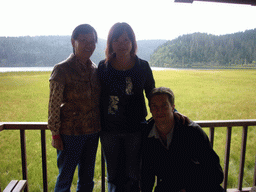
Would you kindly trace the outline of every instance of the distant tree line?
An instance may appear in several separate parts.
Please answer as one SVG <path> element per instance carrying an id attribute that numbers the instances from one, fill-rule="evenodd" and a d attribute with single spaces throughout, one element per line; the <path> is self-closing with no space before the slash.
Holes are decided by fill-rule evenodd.
<path id="1" fill-rule="evenodd" d="M 34 37 L 26 36 L 24 37 L 0 37 L 0 67 L 34 67 L 51 66 L 64 60 L 73 52 L 71 42 L 70 36 L 36 36 Z M 156 48 L 166 42 L 168 40 L 142 40 L 138 42 L 138 56 L 148 61 L 150 59 L 150 55 L 154 52 Z M 99 39 L 94 53 L 91 58 L 97 65 L 101 59 L 105 59 L 105 54 L 106 40 L 102 39 Z"/>
<path id="2" fill-rule="evenodd" d="M 143 59 L 148 60 L 151 66 L 160 67 L 188 68 L 201 67 L 217 67 L 248 66 L 252 66 L 256 67 L 256 29 L 232 34 L 217 36 L 204 33 L 195 33 L 181 36 L 171 41 L 163 40 L 144 40 L 138 41 L 138 56 Z M 22 67 L 51 66 L 64 60 L 72 53 L 72 49 L 70 36 L 36 36 L 34 37 L 26 36 L 24 37 L 0 37 L 0 67 Z M 99 39 L 94 53 L 92 56 L 92 60 L 97 64 L 106 57 L 104 53 L 106 45 L 106 40 Z"/>
<path id="3" fill-rule="evenodd" d="M 232 34 L 217 36 L 204 33 L 195 33 L 181 36 L 173 40 L 169 41 L 162 45 L 151 55 L 150 62 L 151 66 L 164 67 L 177 67 L 181 68 L 183 67 L 187 68 L 196 67 L 210 67 L 217 66 L 221 67 L 242 66 L 249 65 L 256 66 L 256 29 L 248 30 L 244 32 L 240 32 Z"/>
<path id="4" fill-rule="evenodd" d="M 73 52 L 71 42 L 70 36 L 38 36 L 34 37 L 27 36 L 23 37 L 0 37 L 0 67 L 17 67 L 24 66 L 28 67 L 47 66 L 51 66 L 64 60 Z M 100 47 L 95 51 L 94 58 L 99 57 L 104 58 L 104 53 L 101 49 L 105 49 Z M 100 45 L 105 45 L 104 40 L 100 40 Z"/>

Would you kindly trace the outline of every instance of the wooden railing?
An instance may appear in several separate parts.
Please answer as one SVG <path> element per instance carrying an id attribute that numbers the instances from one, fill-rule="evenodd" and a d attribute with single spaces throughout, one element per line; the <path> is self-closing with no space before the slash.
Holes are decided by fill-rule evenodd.
<path id="1" fill-rule="evenodd" d="M 252 125 L 256 132 L 256 119 L 251 119 L 247 120 L 235 120 L 203 121 L 194 121 L 204 128 L 209 128 L 209 138 L 213 147 L 214 141 L 214 136 L 215 128 L 218 127 L 227 128 L 226 141 L 224 169 L 224 175 L 223 188 L 227 191 L 232 192 L 241 191 L 245 192 L 250 191 L 251 187 L 245 188 L 242 187 L 244 171 L 245 159 L 246 148 L 248 127 Z M 48 192 L 48 185 L 46 155 L 46 136 L 45 132 L 47 129 L 47 123 L 36 123 L 32 122 L 28 123 L 26 122 L 20 123 L 10 122 L 6 123 L 0 122 L 0 131 L 7 130 L 20 130 L 21 155 L 22 161 L 22 172 L 24 180 L 28 180 L 27 172 L 26 147 L 25 130 L 41 130 L 41 144 L 42 160 L 42 164 L 43 186 L 44 192 Z M 238 187 L 235 189 L 227 189 L 228 174 L 231 142 L 232 127 L 240 127 L 243 129 L 241 149 L 240 165 L 239 170 Z M 102 192 L 105 192 L 105 164 L 104 160 L 103 155 L 101 155 L 102 159 L 101 161 L 102 177 Z M 253 181 L 253 186 L 256 186 L 256 158 L 255 163 Z M 24 191 L 28 191 L 28 184 Z M 254 146 L 256 152 L 256 143 Z"/>

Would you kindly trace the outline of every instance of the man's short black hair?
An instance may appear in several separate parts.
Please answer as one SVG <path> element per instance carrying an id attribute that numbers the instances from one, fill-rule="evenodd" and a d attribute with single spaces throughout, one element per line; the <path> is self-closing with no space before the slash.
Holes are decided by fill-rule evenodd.
<path id="1" fill-rule="evenodd" d="M 154 88 L 151 92 L 149 96 L 149 107 L 151 102 L 152 97 L 156 95 L 160 95 L 164 94 L 168 95 L 169 100 L 171 105 L 173 106 L 174 104 L 175 97 L 173 92 L 170 88 L 164 87 L 160 87 L 158 88 Z"/>

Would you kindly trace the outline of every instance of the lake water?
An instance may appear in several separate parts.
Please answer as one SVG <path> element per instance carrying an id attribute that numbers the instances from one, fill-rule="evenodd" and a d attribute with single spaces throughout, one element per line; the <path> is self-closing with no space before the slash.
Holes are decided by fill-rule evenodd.
<path id="1" fill-rule="evenodd" d="M 0 67 L 0 73 L 11 72 L 24 72 L 39 71 L 52 71 L 53 67 Z M 151 67 L 152 70 L 169 70 L 172 68 L 167 68 L 155 67 Z"/>
<path id="2" fill-rule="evenodd" d="M 37 71 L 52 71 L 53 67 L 0 67 L 0 71 L 1 73 L 6 72 L 22 72 Z"/>

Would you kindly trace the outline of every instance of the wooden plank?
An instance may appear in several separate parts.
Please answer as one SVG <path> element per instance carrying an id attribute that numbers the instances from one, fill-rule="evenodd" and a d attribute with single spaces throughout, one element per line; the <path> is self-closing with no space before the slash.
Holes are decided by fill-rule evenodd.
<path id="1" fill-rule="evenodd" d="M 255 126 L 256 122 L 256 119 L 244 119 L 240 120 L 211 120 L 199 121 L 194 121 L 202 127 L 225 127 L 232 126 L 230 127 L 239 126 Z M 4 129 L 7 130 L 21 130 L 19 129 L 26 130 L 49 130 L 47 127 L 47 122 L 1 122 L 0 125 L 4 125 Z"/>
<path id="2" fill-rule="evenodd" d="M 3 192 L 11 192 L 16 185 L 17 185 L 18 181 L 19 180 L 12 180 L 7 186 L 4 190 Z"/>
<path id="3" fill-rule="evenodd" d="M 250 192 L 251 188 L 252 187 L 247 187 L 249 188 L 242 188 L 242 190 L 236 189 L 227 189 L 227 192 Z"/>
<path id="4" fill-rule="evenodd" d="M 1 124 L 0 122 L 0 131 L 4 130 L 4 124 Z"/>
<path id="5" fill-rule="evenodd" d="M 250 192 L 256 192 L 256 186 L 255 186 L 251 188 Z"/>
<path id="6" fill-rule="evenodd" d="M 25 189 L 26 185 L 27 185 L 27 181 L 25 180 L 20 180 L 13 190 L 12 192 L 20 192 Z"/>
<path id="7" fill-rule="evenodd" d="M 226 127 L 243 126 L 255 126 L 256 122 L 256 119 L 247 119 L 243 120 L 212 120 L 208 121 L 210 120 L 204 121 L 196 121 L 194 122 L 198 124 L 202 127 Z"/>
<path id="8" fill-rule="evenodd" d="M 47 127 L 47 123 L 45 122 L 2 122 L 0 123 L 4 125 L 4 130 L 50 130 Z"/>

